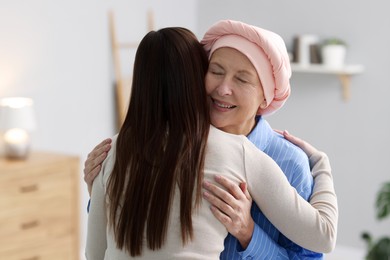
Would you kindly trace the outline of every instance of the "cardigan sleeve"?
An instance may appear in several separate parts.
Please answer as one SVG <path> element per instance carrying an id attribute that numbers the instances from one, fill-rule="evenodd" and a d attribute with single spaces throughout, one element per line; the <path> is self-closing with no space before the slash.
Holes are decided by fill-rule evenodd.
<path id="1" fill-rule="evenodd" d="M 314 181 L 313 193 L 309 202 L 304 200 L 289 183 L 286 177 L 278 166 L 270 157 L 249 145 L 244 144 L 245 170 L 246 178 L 248 182 L 248 189 L 252 197 L 264 214 L 278 230 L 291 240 L 302 247 L 313 251 L 326 253 L 333 250 L 336 242 L 337 233 L 338 211 L 337 198 L 334 188 L 330 165 L 327 155 L 321 152 L 315 153 L 310 159 Z"/>
<path id="2" fill-rule="evenodd" d="M 103 169 L 95 179 L 93 183 L 92 193 L 91 195 L 89 212 L 88 217 L 87 235 L 86 248 L 85 253 L 86 259 L 104 259 L 105 252 L 107 248 L 106 231 L 107 223 L 105 205 L 105 191 L 103 177 Z"/>

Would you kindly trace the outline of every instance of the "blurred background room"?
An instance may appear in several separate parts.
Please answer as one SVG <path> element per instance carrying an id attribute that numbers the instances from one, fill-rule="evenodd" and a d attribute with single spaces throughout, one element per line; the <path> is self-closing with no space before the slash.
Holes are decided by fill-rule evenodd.
<path id="1" fill-rule="evenodd" d="M 135 49 L 121 50 L 115 55 L 112 43 L 113 27 L 116 39 L 121 42 L 137 43 L 150 28 L 158 29 L 169 26 L 181 26 L 191 30 L 201 39 L 207 28 L 220 19 L 240 20 L 276 32 L 282 36 L 294 62 L 291 82 L 292 90 L 291 96 L 282 109 L 267 119 L 275 129 L 284 129 L 306 140 L 327 153 L 330 158 L 339 205 L 339 229 L 336 250 L 325 259 L 363 259 L 368 247 L 360 235 L 366 230 L 377 240 L 383 236 L 390 236 L 390 219 L 377 221 L 375 202 L 378 191 L 384 182 L 390 182 L 390 171 L 388 166 L 390 139 L 390 79 L 390 34 L 386 33 L 390 20 L 387 2 L 379 0 L 367 1 L 342 1 L 278 0 L 268 1 L 250 0 L 244 1 L 222 0 L 145 0 L 86 0 L 82 1 L 34 0 L 0 0 L 0 99 L 11 97 L 26 97 L 33 101 L 34 124 L 26 126 L 30 142 L 28 154 L 18 159 L 9 159 L 9 142 L 5 135 L 7 128 L 0 129 L 0 259 L 20 259 L 12 256 L 14 251 L 29 260 L 48 248 L 45 239 L 58 236 L 65 238 L 57 242 L 65 259 L 83 259 L 86 232 L 88 195 L 82 172 L 87 155 L 102 139 L 116 135 L 118 124 L 118 102 L 116 83 L 118 79 L 118 61 L 121 76 L 130 78 Z M 313 60 L 313 55 L 318 54 L 324 42 L 330 39 L 341 39 L 347 48 L 342 66 L 323 66 L 318 59 Z M 303 50 L 299 48 L 307 39 L 311 39 L 308 45 L 310 58 L 304 64 Z M 51 251 L 35 259 L 60 259 Z M 114 15 L 115 26 L 110 27 L 109 12 Z M 17 145 L 13 148 L 23 152 L 24 146 Z M 23 193 L 21 199 L 14 199 L 18 192 Z M 21 182 L 16 192 L 11 186 Z M 15 236 L 18 227 L 23 231 Z M 68 252 L 68 247 L 77 252 Z"/>

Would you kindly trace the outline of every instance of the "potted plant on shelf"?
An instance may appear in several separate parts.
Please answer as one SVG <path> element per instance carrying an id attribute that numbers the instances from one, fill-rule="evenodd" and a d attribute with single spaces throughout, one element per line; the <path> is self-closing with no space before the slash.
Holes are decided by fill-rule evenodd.
<path id="1" fill-rule="evenodd" d="M 342 40 L 337 38 L 329 38 L 324 41 L 321 48 L 321 53 L 323 65 L 327 67 L 334 68 L 338 68 L 344 66 L 345 62 L 346 53 L 347 47 L 346 43 Z"/>
<path id="2" fill-rule="evenodd" d="M 386 260 L 390 259 L 390 237 L 383 237 L 374 242 L 371 236 L 368 232 L 363 232 L 362 237 L 366 242 L 368 249 L 368 251 L 366 256 L 366 260 Z M 390 216 L 390 182 L 386 182 L 382 187 L 379 192 L 377 196 L 376 203 L 377 216 L 376 216 L 378 220 L 381 220 L 389 216 Z"/>

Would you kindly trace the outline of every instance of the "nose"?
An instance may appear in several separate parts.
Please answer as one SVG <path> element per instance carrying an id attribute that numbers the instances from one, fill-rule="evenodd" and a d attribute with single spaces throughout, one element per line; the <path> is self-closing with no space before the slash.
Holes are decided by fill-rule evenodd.
<path id="1" fill-rule="evenodd" d="M 223 96 L 227 95 L 231 95 L 232 93 L 231 82 L 230 84 L 229 80 L 225 79 L 226 80 L 222 81 L 220 85 L 218 86 L 217 91 L 218 95 Z"/>

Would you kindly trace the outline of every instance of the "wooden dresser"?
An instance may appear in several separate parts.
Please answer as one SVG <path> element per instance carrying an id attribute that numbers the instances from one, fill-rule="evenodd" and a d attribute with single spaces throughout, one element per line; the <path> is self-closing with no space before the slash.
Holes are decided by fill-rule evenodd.
<path id="1" fill-rule="evenodd" d="M 79 169 L 79 158 L 71 156 L 49 153 L 34 152 L 25 160 L 10 160 L 0 157 L 0 260 L 75 260 L 79 259 Z"/>

